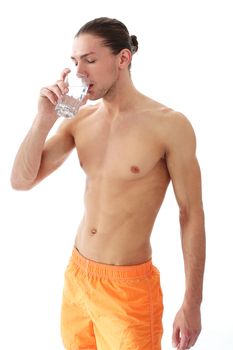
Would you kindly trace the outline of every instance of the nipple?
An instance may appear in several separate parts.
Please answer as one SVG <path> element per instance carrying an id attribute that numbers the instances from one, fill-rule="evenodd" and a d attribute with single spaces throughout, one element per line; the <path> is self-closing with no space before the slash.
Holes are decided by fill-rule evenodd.
<path id="1" fill-rule="evenodd" d="M 131 166 L 130 170 L 131 170 L 132 173 L 139 173 L 140 171 L 139 167 L 135 166 Z"/>
<path id="2" fill-rule="evenodd" d="M 97 229 L 93 228 L 92 227 L 91 232 L 92 234 L 96 234 L 97 233 Z"/>

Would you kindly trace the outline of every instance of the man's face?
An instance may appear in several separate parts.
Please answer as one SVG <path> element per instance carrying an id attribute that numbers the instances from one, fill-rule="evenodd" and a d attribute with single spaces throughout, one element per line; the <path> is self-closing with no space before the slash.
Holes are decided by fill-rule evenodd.
<path id="1" fill-rule="evenodd" d="M 90 83 L 88 92 L 90 96 L 90 100 L 96 100 L 100 98 L 104 97 L 110 94 L 115 85 L 119 76 L 119 72 L 118 65 L 119 60 L 118 55 L 113 55 L 110 48 L 103 46 L 102 38 L 89 34 L 81 34 L 75 38 L 73 46 L 72 54 L 71 58 L 76 66 L 77 74 L 78 75 L 84 76 L 84 80 L 86 80 Z"/>

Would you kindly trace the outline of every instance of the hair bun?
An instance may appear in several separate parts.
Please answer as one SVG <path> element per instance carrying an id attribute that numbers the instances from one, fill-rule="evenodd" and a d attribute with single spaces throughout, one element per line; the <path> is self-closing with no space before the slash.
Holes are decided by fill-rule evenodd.
<path id="1" fill-rule="evenodd" d="M 137 37 L 135 35 L 131 35 L 130 37 L 131 45 L 132 52 L 133 54 L 137 52 L 138 50 L 138 44 Z"/>

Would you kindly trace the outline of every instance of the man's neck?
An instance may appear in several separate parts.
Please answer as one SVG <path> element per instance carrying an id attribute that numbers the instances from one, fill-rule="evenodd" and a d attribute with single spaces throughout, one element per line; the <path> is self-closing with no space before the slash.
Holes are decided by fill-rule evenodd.
<path id="1" fill-rule="evenodd" d="M 106 96 L 102 99 L 102 107 L 105 111 L 106 115 L 110 118 L 113 119 L 119 115 L 121 113 L 123 113 L 132 110 L 132 109 L 135 105 L 138 99 L 138 96 L 141 95 L 136 89 L 130 79 L 127 79 L 129 80 L 121 83 L 118 83 L 114 89 Z"/>

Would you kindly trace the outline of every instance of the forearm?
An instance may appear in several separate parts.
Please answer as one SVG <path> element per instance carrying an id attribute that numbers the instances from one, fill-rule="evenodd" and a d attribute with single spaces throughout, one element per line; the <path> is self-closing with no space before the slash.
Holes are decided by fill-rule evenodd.
<path id="1" fill-rule="evenodd" d="M 181 219 L 181 233 L 183 256 L 184 256 L 185 276 L 186 286 L 184 300 L 184 305 L 188 305 L 190 307 L 200 306 L 202 299 L 203 280 L 205 261 L 205 239 L 204 218 L 204 214 L 202 210 L 199 210 L 198 212 L 190 214 L 190 216 L 185 219 Z"/>
<path id="2" fill-rule="evenodd" d="M 49 120 L 41 117 L 37 115 L 29 131 L 21 145 L 16 156 L 13 166 L 11 177 L 11 183 L 13 188 L 20 190 L 26 190 L 32 187 L 33 183 L 36 178 L 40 168 L 41 160 L 44 146 L 47 136 L 55 121 L 56 120 Z"/>

